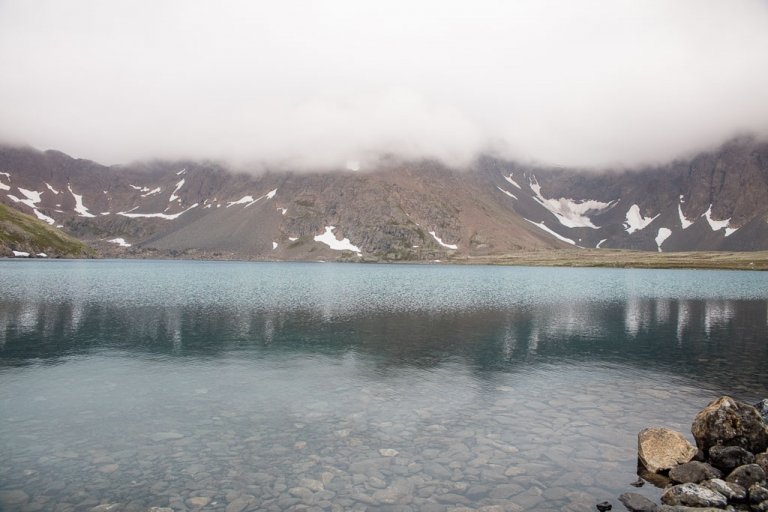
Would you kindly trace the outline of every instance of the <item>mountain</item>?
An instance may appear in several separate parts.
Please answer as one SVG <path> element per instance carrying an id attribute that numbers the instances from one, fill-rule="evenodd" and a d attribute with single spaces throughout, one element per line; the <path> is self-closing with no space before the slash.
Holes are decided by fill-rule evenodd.
<path id="1" fill-rule="evenodd" d="M 93 256 L 93 252 L 86 245 L 39 220 L 0 203 L 0 256 L 31 257 L 84 257 Z"/>
<path id="2" fill-rule="evenodd" d="M 622 248 L 658 251 L 719 250 L 734 251 L 768 249 L 768 143 L 740 137 L 713 151 L 663 165 L 630 171 L 551 168 L 528 165 L 482 156 L 468 169 L 453 169 L 433 161 L 404 161 L 386 157 L 373 170 L 305 173 L 273 171 L 256 174 L 238 173 L 217 162 L 149 162 L 110 167 L 71 157 L 57 151 L 38 151 L 28 148 L 0 147 L 0 203 L 21 210 L 95 247 L 102 255 L 305 260 L 429 260 L 471 256 L 491 256 L 526 250 L 582 247 Z"/>

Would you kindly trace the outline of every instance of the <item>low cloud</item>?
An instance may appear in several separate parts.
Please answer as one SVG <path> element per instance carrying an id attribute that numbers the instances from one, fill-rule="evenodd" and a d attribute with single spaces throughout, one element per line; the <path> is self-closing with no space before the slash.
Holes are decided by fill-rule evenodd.
<path id="1" fill-rule="evenodd" d="M 110 163 L 149 158 L 209 158 L 299 168 L 340 167 L 350 160 L 368 163 L 383 153 L 439 159 L 462 166 L 480 152 L 559 165 L 602 166 L 657 162 L 718 144 L 737 133 L 768 135 L 768 4 L 760 0 L 724 2 L 709 0 L 581 1 L 447 2 L 266 1 L 262 2 L 142 1 L 39 1 L 7 0 L 0 4 L 0 138 Z"/>

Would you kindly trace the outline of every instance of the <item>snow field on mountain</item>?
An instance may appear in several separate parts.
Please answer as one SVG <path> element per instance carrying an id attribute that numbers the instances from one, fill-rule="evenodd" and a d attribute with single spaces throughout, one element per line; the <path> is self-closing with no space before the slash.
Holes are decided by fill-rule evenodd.
<path id="1" fill-rule="evenodd" d="M 342 240 L 338 240 L 334 234 L 335 226 L 325 226 L 325 230 L 323 234 L 314 236 L 314 240 L 328 245 L 333 250 L 342 251 L 346 250 L 356 252 L 359 256 L 361 253 L 360 248 L 352 244 L 348 238 L 343 238 Z"/>

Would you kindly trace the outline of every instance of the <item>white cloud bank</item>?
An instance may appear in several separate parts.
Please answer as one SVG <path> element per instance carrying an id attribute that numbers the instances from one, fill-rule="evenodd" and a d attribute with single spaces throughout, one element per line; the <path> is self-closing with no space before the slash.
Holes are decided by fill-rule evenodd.
<path id="1" fill-rule="evenodd" d="M 354 0 L 229 2 L 195 1 L 4 0 L 0 5 L 0 139 L 57 149 L 110 164 L 151 157 L 223 158 L 301 166 L 342 166 L 349 160 L 365 161 L 377 153 L 390 152 L 409 157 L 437 157 L 452 163 L 466 162 L 479 151 L 494 150 L 505 156 L 568 165 L 634 164 L 665 159 L 719 143 L 738 132 L 768 134 L 768 3 L 761 0 L 614 0 L 420 1 L 359 2 Z"/>

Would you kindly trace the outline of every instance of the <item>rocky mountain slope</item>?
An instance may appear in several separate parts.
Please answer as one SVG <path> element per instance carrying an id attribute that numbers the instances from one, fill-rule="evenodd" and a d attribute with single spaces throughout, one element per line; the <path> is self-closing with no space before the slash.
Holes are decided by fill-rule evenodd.
<path id="1" fill-rule="evenodd" d="M 392 158 L 382 160 L 375 169 L 361 171 L 341 170 L 321 173 L 267 172 L 256 175 L 232 172 L 221 164 L 210 162 L 154 162 L 108 167 L 53 151 L 41 152 L 27 148 L 0 147 L 0 203 L 16 208 L 93 245 L 104 255 L 165 256 L 265 259 L 425 260 L 503 254 L 523 250 L 574 247 L 627 248 L 657 251 L 768 249 L 768 144 L 746 138 L 735 140 L 712 152 L 662 166 L 626 172 L 533 167 L 486 157 L 480 159 L 469 169 L 456 170 L 431 161 L 405 162 Z"/>
<path id="2" fill-rule="evenodd" d="M 86 245 L 41 221 L 12 208 L 0 204 L 0 256 L 49 258 L 47 257 L 87 257 L 95 254 Z"/>

